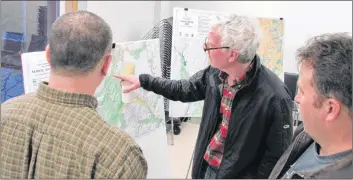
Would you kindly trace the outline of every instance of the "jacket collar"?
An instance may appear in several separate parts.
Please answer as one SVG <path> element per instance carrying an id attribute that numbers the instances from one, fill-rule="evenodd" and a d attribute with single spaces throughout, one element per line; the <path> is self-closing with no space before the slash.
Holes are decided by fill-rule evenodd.
<path id="1" fill-rule="evenodd" d="M 305 132 L 303 126 L 299 127 L 301 132 L 297 135 L 292 144 L 282 156 L 274 168 L 269 178 L 279 178 L 284 175 L 285 172 L 289 169 L 288 167 L 294 163 L 314 141 L 309 134 Z M 325 167 L 318 170 L 309 172 L 297 173 L 300 177 L 305 178 L 320 178 L 318 179 L 325 178 L 347 178 L 342 176 L 341 175 L 340 170 L 346 168 L 351 169 L 353 168 L 352 163 L 353 157 L 350 155 L 338 161 Z M 336 171 L 336 176 L 340 177 L 334 177 Z M 351 172 L 349 176 L 351 179 Z"/>
<path id="2" fill-rule="evenodd" d="M 252 62 L 251 70 L 247 71 L 246 75 L 247 79 L 248 79 L 246 84 L 244 86 L 250 85 L 253 80 L 256 76 L 261 67 L 261 61 L 260 57 L 256 54 Z M 218 70 L 216 74 L 215 72 L 212 76 L 214 77 L 212 78 L 214 81 L 217 88 L 218 86 L 218 85 L 222 83 L 222 81 L 220 77 L 220 74 L 222 74 L 220 70 Z"/>

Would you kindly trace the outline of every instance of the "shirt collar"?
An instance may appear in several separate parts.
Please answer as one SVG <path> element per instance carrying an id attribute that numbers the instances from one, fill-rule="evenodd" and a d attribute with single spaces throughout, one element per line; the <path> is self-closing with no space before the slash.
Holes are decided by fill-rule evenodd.
<path id="1" fill-rule="evenodd" d="M 76 106 L 87 106 L 91 108 L 96 109 L 98 105 L 98 103 L 97 99 L 93 96 L 85 94 L 72 93 L 54 89 L 48 86 L 48 82 L 41 82 L 39 86 L 37 91 L 36 96 L 41 99 L 52 103 L 59 103 L 68 104 Z"/>

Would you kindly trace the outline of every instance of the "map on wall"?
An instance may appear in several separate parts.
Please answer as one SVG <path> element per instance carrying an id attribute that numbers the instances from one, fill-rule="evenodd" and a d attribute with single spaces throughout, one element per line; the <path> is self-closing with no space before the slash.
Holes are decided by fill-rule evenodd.
<path id="1" fill-rule="evenodd" d="M 118 79 L 111 75 L 122 74 L 124 69 L 124 65 L 128 64 L 132 65 L 136 75 L 143 73 L 150 74 L 156 76 L 162 76 L 160 62 L 159 39 L 151 40 L 139 41 L 117 44 L 113 52 L 113 56 L 109 71 L 107 76 L 96 91 L 96 96 L 99 102 L 98 112 L 110 125 L 117 126 L 125 131 L 134 138 L 138 138 L 151 132 L 160 127 L 164 127 L 165 130 L 164 104 L 163 97 L 152 92 L 145 91 L 141 88 L 131 92 L 129 94 L 133 93 L 133 98 L 131 102 L 125 103 L 123 101 L 122 88 Z"/>
<path id="2" fill-rule="evenodd" d="M 192 39 L 188 40 L 182 39 L 175 39 L 175 44 L 172 48 L 171 75 L 171 79 L 188 79 L 194 74 L 198 71 L 206 67 L 208 63 L 207 57 L 203 57 L 204 53 L 201 45 L 204 41 L 204 39 Z M 169 101 L 169 112 L 170 117 L 197 117 L 202 114 L 203 101 L 194 102 L 190 103 L 183 103 L 176 101 Z"/>
<path id="3" fill-rule="evenodd" d="M 208 58 L 203 50 L 203 44 L 213 22 L 224 18 L 229 14 L 225 13 L 199 10 L 180 8 L 174 8 L 173 21 L 173 38 L 172 47 L 171 70 L 171 79 L 188 79 L 197 72 L 209 66 L 209 62 Z M 282 74 L 283 68 L 283 54 L 282 50 L 283 38 L 283 31 L 284 25 L 282 19 L 257 18 L 261 27 L 263 36 L 258 52 L 263 64 L 264 65 L 273 71 L 279 76 Z M 201 101 L 190 103 L 184 103 L 177 101 L 170 101 L 169 112 L 170 117 L 201 117 L 203 105 L 203 101 Z"/>
<path id="4" fill-rule="evenodd" d="M 262 30 L 263 38 L 261 42 L 259 47 L 258 54 L 261 58 L 262 62 L 262 64 L 274 72 L 278 76 L 282 75 L 283 69 L 283 50 L 282 46 L 283 46 L 284 23 L 285 22 L 281 19 L 258 18 L 260 26 Z"/>

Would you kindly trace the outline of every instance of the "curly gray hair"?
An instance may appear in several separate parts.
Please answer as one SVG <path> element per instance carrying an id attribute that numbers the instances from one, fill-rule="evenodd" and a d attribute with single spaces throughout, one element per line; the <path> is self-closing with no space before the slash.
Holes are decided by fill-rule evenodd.
<path id="1" fill-rule="evenodd" d="M 212 25 L 211 29 L 217 29 L 221 38 L 221 46 L 225 46 L 230 48 L 239 52 L 238 60 L 243 63 L 251 61 L 254 57 L 259 47 L 262 36 L 261 31 L 258 20 L 254 18 L 232 14 L 227 18 Z"/>

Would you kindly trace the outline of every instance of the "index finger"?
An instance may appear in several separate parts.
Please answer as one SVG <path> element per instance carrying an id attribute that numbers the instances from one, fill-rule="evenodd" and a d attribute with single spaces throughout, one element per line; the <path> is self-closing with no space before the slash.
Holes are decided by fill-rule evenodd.
<path id="1" fill-rule="evenodd" d="M 120 74 L 116 75 L 113 75 L 113 77 L 123 80 L 126 80 L 126 77 L 122 75 L 118 75 Z"/>

